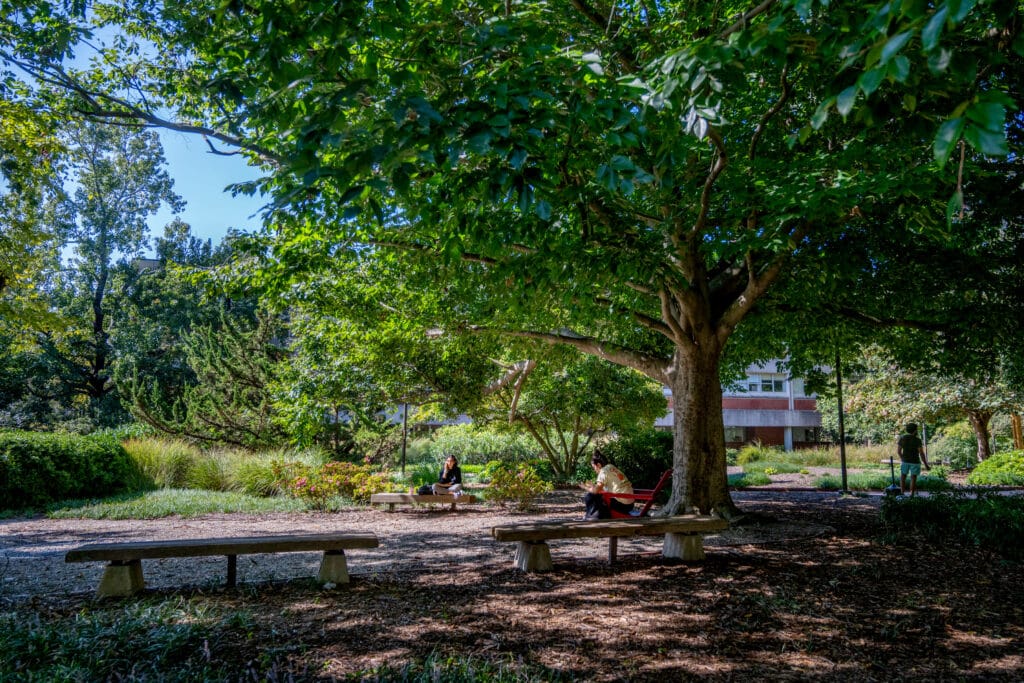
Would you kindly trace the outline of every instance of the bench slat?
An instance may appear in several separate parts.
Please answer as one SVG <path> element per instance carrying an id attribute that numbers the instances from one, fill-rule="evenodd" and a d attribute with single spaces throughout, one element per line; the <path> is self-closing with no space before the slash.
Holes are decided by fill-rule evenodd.
<path id="1" fill-rule="evenodd" d="M 84 545 L 69 551 L 65 557 L 65 562 L 108 561 L 120 561 L 176 557 L 233 555 L 283 552 L 324 551 L 379 547 L 378 537 L 373 532 L 347 532 L 342 534 L 282 535 L 278 536 L 180 539 L 150 541 L 105 543 Z"/>
<path id="2" fill-rule="evenodd" d="M 587 521 L 540 522 L 531 524 L 492 527 L 492 536 L 499 541 L 541 541 L 551 539 L 563 539 L 597 537 L 624 537 L 673 533 L 706 533 L 728 529 L 728 523 L 719 517 L 689 515 L 685 516 Z"/>
<path id="3" fill-rule="evenodd" d="M 376 494 L 371 494 L 370 504 L 418 503 L 453 503 L 457 504 L 472 503 L 478 502 L 478 500 L 474 495 L 464 494 L 458 497 L 450 494 L 431 495 L 426 495 L 402 493 L 380 493 Z"/>

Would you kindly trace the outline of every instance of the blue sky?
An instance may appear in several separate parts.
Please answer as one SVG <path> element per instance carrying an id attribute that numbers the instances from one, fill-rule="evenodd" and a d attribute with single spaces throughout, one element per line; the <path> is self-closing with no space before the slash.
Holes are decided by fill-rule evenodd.
<path id="1" fill-rule="evenodd" d="M 261 174 L 260 170 L 249 167 L 241 156 L 223 156 L 210 153 L 208 145 L 200 136 L 163 130 L 159 131 L 167 160 L 167 169 L 174 182 L 174 189 L 187 203 L 180 217 L 191 226 L 193 235 L 203 239 L 212 239 L 216 246 L 231 227 L 250 232 L 260 226 L 259 210 L 267 201 L 260 197 L 232 196 L 225 188 L 230 184 L 258 178 Z M 151 236 L 161 236 L 165 225 L 175 217 L 166 207 L 148 221 Z"/>

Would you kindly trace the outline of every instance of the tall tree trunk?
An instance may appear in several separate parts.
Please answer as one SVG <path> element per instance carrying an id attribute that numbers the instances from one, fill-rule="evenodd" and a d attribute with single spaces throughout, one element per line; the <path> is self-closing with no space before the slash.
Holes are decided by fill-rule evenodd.
<path id="1" fill-rule="evenodd" d="M 728 488 L 725 453 L 721 382 L 719 372 L 721 349 L 712 336 L 708 335 L 698 343 L 677 348 L 669 374 L 673 398 L 674 456 L 673 479 L 673 494 L 663 512 L 668 515 L 696 511 L 705 514 L 714 513 L 726 519 L 736 519 L 741 513 L 732 501 Z"/>
<path id="2" fill-rule="evenodd" d="M 1015 450 L 1020 450 L 1024 449 L 1024 429 L 1022 429 L 1022 418 L 1020 414 L 1015 413 L 1010 415 L 1013 441 L 1013 446 Z"/>
<path id="3" fill-rule="evenodd" d="M 991 443 L 989 426 L 992 416 L 991 411 L 968 411 L 968 418 L 974 432 L 977 442 L 977 458 L 979 462 L 983 461 L 989 458 L 991 454 Z"/>

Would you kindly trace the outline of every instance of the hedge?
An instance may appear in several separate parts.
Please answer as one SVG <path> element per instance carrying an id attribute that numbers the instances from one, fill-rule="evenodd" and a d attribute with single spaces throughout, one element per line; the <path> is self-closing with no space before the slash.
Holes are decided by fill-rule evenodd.
<path id="1" fill-rule="evenodd" d="M 59 500 L 104 496 L 125 490 L 129 481 L 135 479 L 134 465 L 128 455 L 115 438 L 108 436 L 85 436 L 65 434 L 10 431 L 0 433 L 0 498 L 7 509 L 17 509 L 39 507 Z"/>

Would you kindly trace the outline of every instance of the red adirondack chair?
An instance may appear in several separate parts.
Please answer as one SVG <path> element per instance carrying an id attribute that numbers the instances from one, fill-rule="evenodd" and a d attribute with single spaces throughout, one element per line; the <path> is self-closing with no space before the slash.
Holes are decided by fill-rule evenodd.
<path id="1" fill-rule="evenodd" d="M 605 505 L 610 511 L 612 518 L 627 518 L 647 516 L 658 494 L 671 480 L 673 470 L 669 469 L 663 473 L 654 488 L 648 489 L 634 489 L 633 494 L 614 494 L 606 491 L 602 491 Z M 630 513 L 624 513 L 612 508 L 610 502 L 612 498 L 629 499 L 634 501 L 634 507 Z M 643 506 L 638 509 L 635 506 L 639 502 L 644 502 Z"/>

